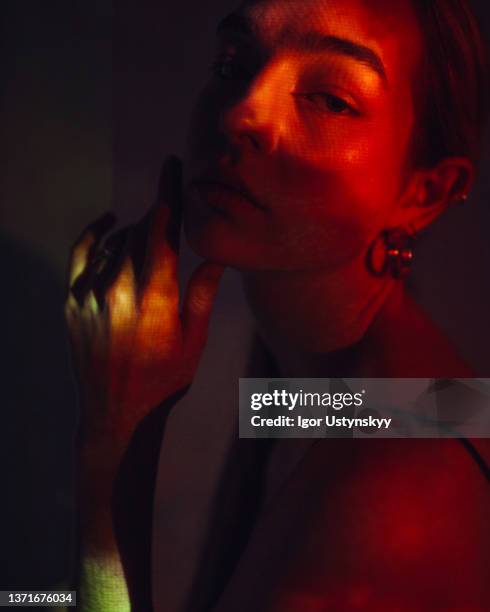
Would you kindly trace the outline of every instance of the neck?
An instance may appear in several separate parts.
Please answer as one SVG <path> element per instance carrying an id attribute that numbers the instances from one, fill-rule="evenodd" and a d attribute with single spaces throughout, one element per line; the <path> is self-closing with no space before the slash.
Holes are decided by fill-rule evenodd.
<path id="1" fill-rule="evenodd" d="M 258 324 L 259 333 L 273 354 L 282 376 L 317 376 L 329 366 L 328 371 L 335 371 L 337 365 L 343 373 L 356 371 L 354 363 L 359 357 L 352 348 L 363 338 L 374 319 L 391 296 L 401 291 L 401 285 L 388 277 L 380 279 L 371 277 L 365 268 L 364 261 L 359 259 L 336 271 L 260 272 L 243 272 L 242 276 L 246 297 Z"/>

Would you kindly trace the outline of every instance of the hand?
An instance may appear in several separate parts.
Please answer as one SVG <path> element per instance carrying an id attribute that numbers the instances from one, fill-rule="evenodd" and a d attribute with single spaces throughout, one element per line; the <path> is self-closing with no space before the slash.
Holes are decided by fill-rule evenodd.
<path id="1" fill-rule="evenodd" d="M 223 270 L 222 266 L 206 262 L 199 266 L 192 276 L 179 313 L 178 252 L 181 218 L 181 165 L 178 159 L 171 158 L 164 164 L 157 202 L 140 223 L 115 234 L 100 247 L 104 235 L 116 221 L 113 215 L 105 215 L 86 229 L 73 247 L 69 271 L 69 293 L 65 307 L 73 354 L 83 398 L 81 432 L 83 444 L 107 445 L 119 453 L 123 452 L 139 422 L 153 409 L 174 393 L 192 383 L 206 341 L 209 316 Z"/>

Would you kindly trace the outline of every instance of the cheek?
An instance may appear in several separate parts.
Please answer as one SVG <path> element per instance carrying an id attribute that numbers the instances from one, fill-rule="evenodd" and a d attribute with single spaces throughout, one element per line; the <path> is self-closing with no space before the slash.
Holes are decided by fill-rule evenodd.
<path id="1" fill-rule="evenodd" d="M 407 122 L 399 114 L 380 109 L 377 113 L 378 119 L 339 117 L 316 122 L 302 129 L 300 125 L 291 131 L 293 136 L 285 146 L 288 152 L 284 159 L 283 174 L 311 189 L 313 198 L 317 192 L 318 197 L 337 194 L 349 197 L 343 204 L 348 206 L 351 199 L 353 204 L 359 200 L 364 201 L 360 214 L 364 211 L 370 215 L 381 209 L 387 201 L 392 201 L 396 196 L 408 133 Z M 292 166 L 299 171 L 291 172 Z"/>
<path id="2" fill-rule="evenodd" d="M 252 246 L 256 245 L 257 259 L 288 267 L 337 266 L 362 252 L 386 225 L 387 218 L 397 203 L 400 173 L 410 126 L 406 115 L 391 108 L 376 108 L 375 118 L 325 117 L 301 116 L 294 110 L 288 107 L 274 116 L 281 133 L 280 144 L 274 154 L 262 157 L 244 156 L 238 168 L 269 212 L 253 224 L 242 220 L 234 225 L 205 221 L 206 232 L 197 229 L 191 232 L 200 238 L 212 230 L 212 238 L 205 243 L 223 243 L 230 237 L 230 246 L 222 251 L 237 249 L 243 242 L 243 251 L 251 257 Z M 211 85 L 203 93 L 194 113 L 189 141 L 191 171 L 201 165 L 218 160 L 227 146 L 219 128 L 223 107 L 222 95 Z"/>
<path id="3" fill-rule="evenodd" d="M 308 235 L 310 245 L 317 244 L 319 249 L 331 249 L 331 255 L 342 259 L 350 257 L 364 249 L 383 227 L 397 200 L 402 153 L 386 129 L 367 129 L 363 126 L 354 131 L 351 124 L 349 128 L 318 132 L 315 139 L 296 139 L 287 152 L 278 156 L 273 182 L 276 186 L 275 206 L 274 213 L 283 235 L 303 233 Z"/>

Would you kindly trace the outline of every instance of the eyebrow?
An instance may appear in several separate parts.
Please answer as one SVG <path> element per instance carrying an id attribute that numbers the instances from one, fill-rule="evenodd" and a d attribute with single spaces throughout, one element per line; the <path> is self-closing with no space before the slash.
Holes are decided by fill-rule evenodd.
<path id="1" fill-rule="evenodd" d="M 309 31 L 298 36 L 286 31 L 282 38 L 282 43 L 306 51 L 327 51 L 349 57 L 370 68 L 378 74 L 386 85 L 387 77 L 385 68 L 381 59 L 371 48 L 354 42 L 350 40 L 329 35 L 325 35 L 316 31 Z M 245 16 L 238 13 L 231 13 L 220 22 L 217 27 L 217 34 L 227 31 L 231 31 L 257 39 L 257 32 L 252 22 Z"/>

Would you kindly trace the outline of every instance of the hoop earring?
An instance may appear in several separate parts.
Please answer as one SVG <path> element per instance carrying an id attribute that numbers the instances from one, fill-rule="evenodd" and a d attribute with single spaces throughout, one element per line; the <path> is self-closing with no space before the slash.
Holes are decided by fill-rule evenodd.
<path id="1" fill-rule="evenodd" d="M 406 277 L 410 270 L 413 259 L 413 252 L 416 239 L 416 233 L 411 227 L 408 231 L 402 227 L 395 227 L 383 230 L 373 242 L 370 246 L 366 254 L 366 265 L 370 273 L 376 277 L 381 277 L 385 275 L 389 272 L 394 279 L 398 280 Z M 384 253 L 384 258 L 381 265 L 376 266 L 374 260 L 375 250 L 380 240 Z"/>

